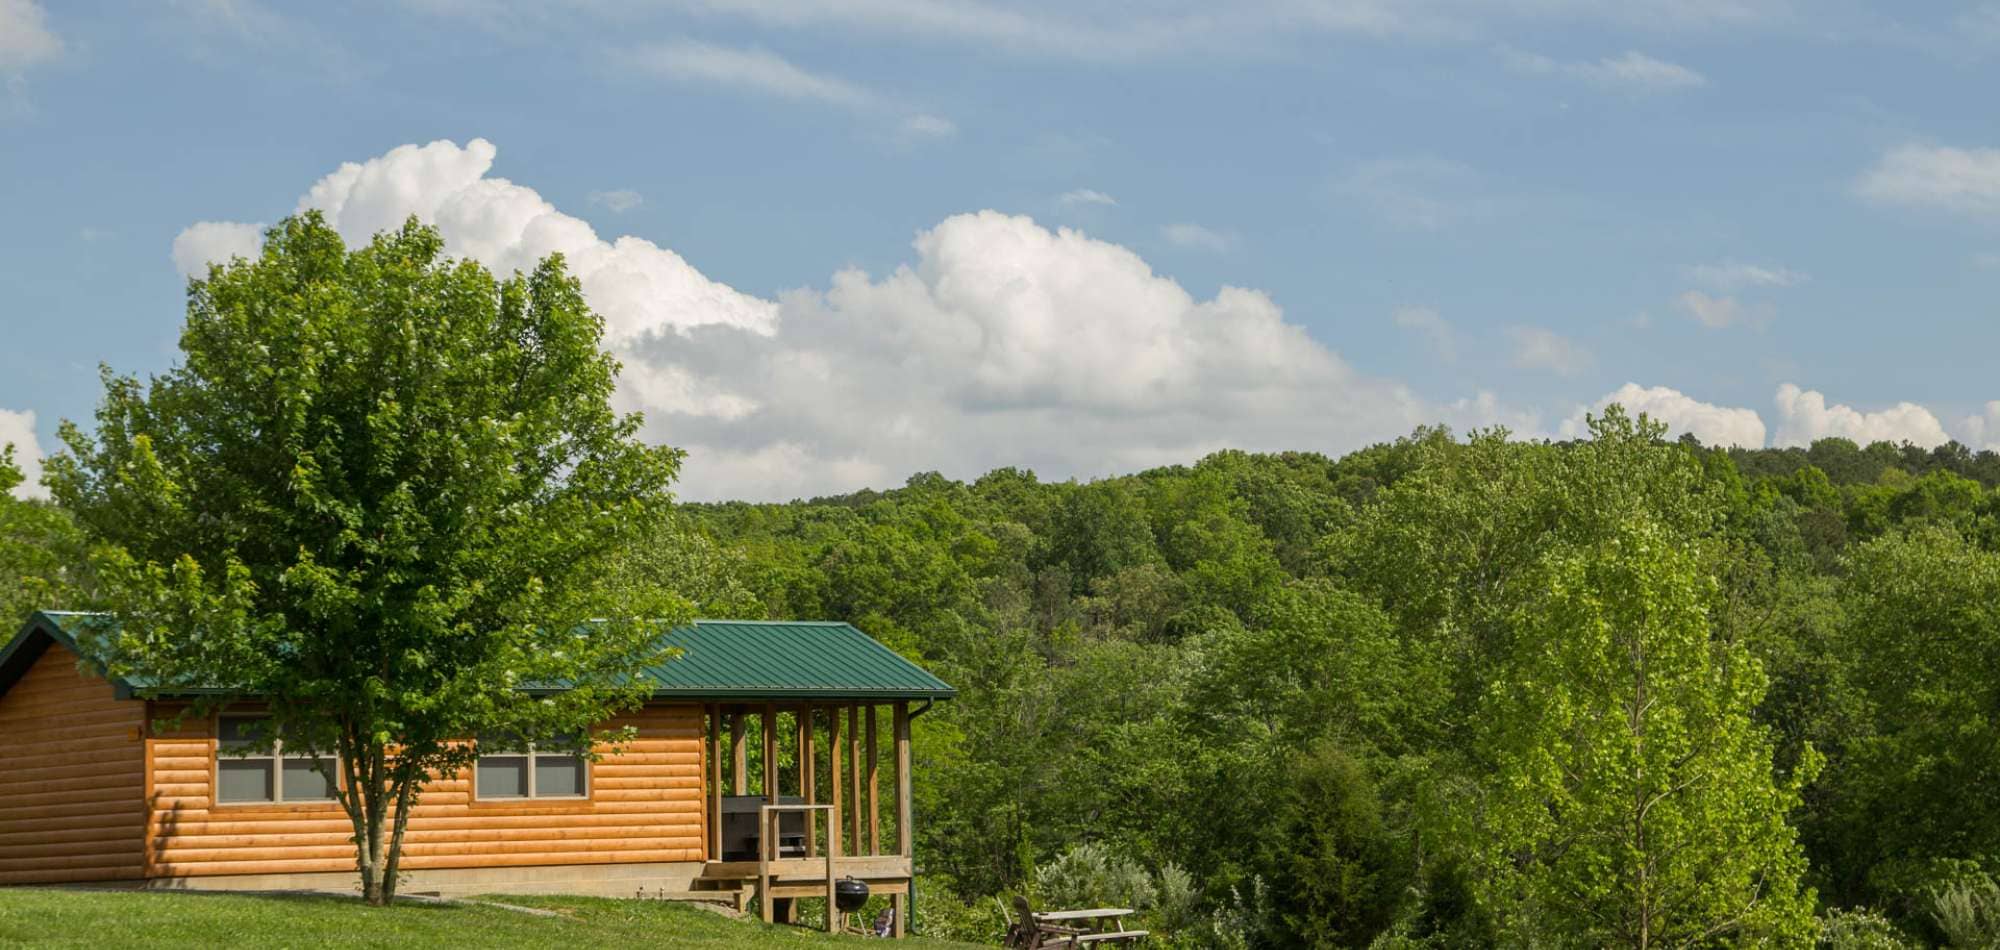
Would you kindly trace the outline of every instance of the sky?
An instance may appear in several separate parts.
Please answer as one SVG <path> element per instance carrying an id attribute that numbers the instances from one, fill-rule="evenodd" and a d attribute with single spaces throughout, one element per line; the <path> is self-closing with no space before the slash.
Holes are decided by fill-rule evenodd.
<path id="1" fill-rule="evenodd" d="M 1003 465 L 1081 479 L 1194 460 L 1219 448 L 1344 452 L 1433 423 L 1561 439 L 1614 400 L 1715 444 L 1800 446 L 1821 437 L 2000 446 L 2000 2 L 1900 4 L 1778 0 L 1161 0 L 1090 4 L 1028 0 L 367 0 L 343 6 L 249 0 L 0 0 L 0 435 L 33 477 L 63 418 L 89 425 L 104 367 L 144 376 L 173 366 L 188 279 L 258 246 L 262 226 L 315 207 L 353 244 L 414 214 L 440 228 L 449 251 L 507 273 L 564 252 L 623 364 L 618 405 L 645 415 L 644 437 L 687 449 L 682 498 L 771 500 L 897 485 L 921 470 L 964 479 Z"/>

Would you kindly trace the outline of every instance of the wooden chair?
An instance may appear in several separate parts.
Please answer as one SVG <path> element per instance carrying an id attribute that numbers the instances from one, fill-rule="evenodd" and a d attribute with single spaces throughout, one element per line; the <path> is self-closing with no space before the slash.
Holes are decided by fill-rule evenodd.
<path id="1" fill-rule="evenodd" d="M 1095 932 L 1088 929 L 1040 919 L 1024 896 L 1016 895 L 1013 900 L 1017 920 L 1011 922 L 1005 946 L 1009 950 L 1052 950 L 1056 948 L 1076 948 L 1102 944 L 1133 942 L 1148 936 L 1148 932 L 1141 930 L 1131 931 Z"/>

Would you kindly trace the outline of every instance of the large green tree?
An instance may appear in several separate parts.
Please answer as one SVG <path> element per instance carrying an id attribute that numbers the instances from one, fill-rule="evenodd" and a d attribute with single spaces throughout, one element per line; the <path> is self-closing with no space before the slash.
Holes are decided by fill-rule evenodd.
<path id="1" fill-rule="evenodd" d="M 1741 644 L 1713 638 L 1709 621 L 1719 587 L 1701 568 L 1695 542 L 1639 520 L 1600 542 L 1551 551 L 1531 577 L 1533 592 L 1516 611 L 1513 655 L 1494 673 L 1480 716 L 1481 751 L 1496 767 L 1473 779 L 1451 818 L 1482 874 L 1475 890 L 1520 944 L 1611 947 L 1795 946 L 1811 938 L 1812 899 L 1800 890 L 1805 861 L 1786 818 L 1818 762 L 1808 755 L 1787 783 L 1774 781 L 1772 741 L 1751 715 L 1766 686 L 1761 667 Z"/>
<path id="2" fill-rule="evenodd" d="M 69 607 L 77 589 L 78 529 L 67 513 L 45 501 L 17 498 L 12 494 L 25 478 L 15 459 L 15 446 L 0 444 L 0 638 L 8 635 L 35 610 Z"/>
<path id="3" fill-rule="evenodd" d="M 147 382 L 108 373 L 94 433 L 66 423 L 49 484 L 97 543 L 94 559 L 119 626 L 103 640 L 114 672 L 146 676 L 163 696 L 221 689 L 221 699 L 268 703 L 272 735 L 339 771 L 338 799 L 351 820 L 363 895 L 376 904 L 393 900 L 404 826 L 427 777 L 464 768 L 482 736 L 587 746 L 589 729 L 643 697 L 632 671 L 661 657 L 659 633 L 685 606 L 620 567 L 624 547 L 659 534 L 681 454 L 636 440 L 637 419 L 610 408 L 618 365 L 600 348 L 602 325 L 557 256 L 503 280 L 473 262 L 445 258 L 440 234 L 414 220 L 354 251 L 313 212 L 272 227 L 258 259 L 217 266 L 190 283 L 179 365 Z"/>

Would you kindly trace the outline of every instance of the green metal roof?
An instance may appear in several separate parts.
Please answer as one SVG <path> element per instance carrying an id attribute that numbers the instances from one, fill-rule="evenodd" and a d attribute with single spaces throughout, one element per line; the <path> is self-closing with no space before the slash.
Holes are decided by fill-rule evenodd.
<path id="1" fill-rule="evenodd" d="M 667 643 L 682 650 L 679 656 L 647 669 L 643 674 L 655 683 L 655 698 L 730 700 L 864 699 L 881 701 L 946 699 L 956 695 L 952 687 L 845 622 L 698 620 L 667 633 Z M 49 611 L 36 613 L 0 651 L 0 694 L 4 694 L 54 642 L 83 656 L 76 634 L 109 621 L 106 615 Z M 122 699 L 151 685 L 145 682 L 114 678 L 110 683 Z"/>
<path id="2" fill-rule="evenodd" d="M 943 699 L 956 694 L 950 686 L 845 622 L 700 620 L 670 632 L 668 641 L 683 651 L 681 656 L 646 671 L 657 684 L 654 696 L 729 699 Z"/>

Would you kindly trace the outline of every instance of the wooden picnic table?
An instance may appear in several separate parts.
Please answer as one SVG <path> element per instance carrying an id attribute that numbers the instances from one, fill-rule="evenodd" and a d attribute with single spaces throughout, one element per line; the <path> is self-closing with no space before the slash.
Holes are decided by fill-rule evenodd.
<path id="1" fill-rule="evenodd" d="M 1021 926 L 1010 933 L 1006 946 L 1029 950 L 1058 947 L 1079 948 L 1099 944 L 1126 943 L 1147 937 L 1147 931 L 1124 931 L 1120 919 L 1136 912 L 1128 908 L 1096 908 L 1056 911 L 1033 912 L 1024 897 L 1016 896 L 1015 908 L 1022 915 Z"/>
<path id="2" fill-rule="evenodd" d="M 1127 916 L 1136 912 L 1132 909 L 1122 908 L 1094 908 L 1090 909 L 1036 912 L 1035 916 L 1038 921 L 1060 922 L 1067 921 L 1100 921 Z"/>

